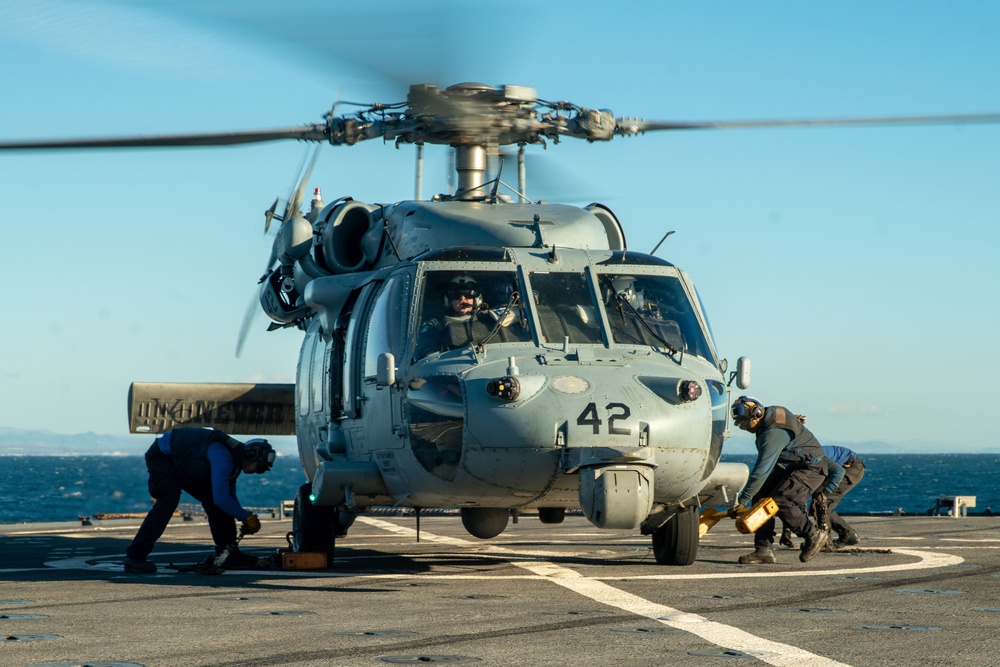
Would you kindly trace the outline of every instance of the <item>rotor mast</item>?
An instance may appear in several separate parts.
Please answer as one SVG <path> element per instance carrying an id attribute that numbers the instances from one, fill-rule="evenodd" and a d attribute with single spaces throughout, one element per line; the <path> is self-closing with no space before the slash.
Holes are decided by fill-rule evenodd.
<path id="1" fill-rule="evenodd" d="M 483 188 L 487 164 L 487 151 L 484 145 L 455 145 L 455 166 L 458 178 L 457 188 L 455 194 L 464 199 L 474 199 L 484 197 L 485 193 Z"/>

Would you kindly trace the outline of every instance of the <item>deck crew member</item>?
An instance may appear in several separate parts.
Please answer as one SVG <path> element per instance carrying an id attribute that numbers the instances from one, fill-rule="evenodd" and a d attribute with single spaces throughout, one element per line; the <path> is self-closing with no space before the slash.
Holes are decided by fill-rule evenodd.
<path id="1" fill-rule="evenodd" d="M 827 541 L 827 533 L 807 514 L 806 507 L 811 496 L 828 482 L 829 471 L 827 459 L 819 442 L 791 411 L 781 406 L 765 407 L 758 399 L 742 396 L 732 405 L 732 414 L 736 426 L 755 435 L 755 444 L 758 454 L 747 483 L 737 498 L 737 504 L 729 511 L 734 518 L 740 509 L 764 497 L 772 497 L 778 507 L 777 517 L 797 535 L 805 538 L 799 560 L 806 562 L 815 556 Z M 775 519 L 765 522 L 754 534 L 754 552 L 740 557 L 738 562 L 742 564 L 760 564 L 777 562 L 772 548 L 775 537 Z"/>
<path id="2" fill-rule="evenodd" d="M 837 533 L 838 537 L 832 544 L 833 548 L 838 549 L 858 544 L 860 540 L 856 531 L 839 515 L 834 511 L 846 494 L 856 487 L 864 475 L 865 467 L 863 462 L 857 453 L 848 448 L 841 446 L 822 446 L 828 458 L 843 467 L 844 474 L 836 489 L 831 493 L 827 493 L 827 505 L 831 529 Z"/>
<path id="3" fill-rule="evenodd" d="M 270 469 L 275 459 L 275 451 L 265 439 L 253 439 L 243 443 L 218 430 L 201 428 L 183 427 L 167 432 L 156 439 L 144 456 L 149 475 L 148 490 L 155 501 L 126 552 L 124 570 L 131 573 L 155 573 L 157 566 L 146 559 L 164 531 L 179 503 L 182 490 L 201 502 L 206 514 L 217 554 L 237 540 L 236 520 L 241 521 L 244 534 L 253 534 L 260 530 L 260 522 L 257 516 L 243 507 L 236 495 L 236 481 L 240 473 L 261 474 Z M 257 559 L 236 550 L 227 556 L 226 567 L 235 569 L 255 565 Z"/>

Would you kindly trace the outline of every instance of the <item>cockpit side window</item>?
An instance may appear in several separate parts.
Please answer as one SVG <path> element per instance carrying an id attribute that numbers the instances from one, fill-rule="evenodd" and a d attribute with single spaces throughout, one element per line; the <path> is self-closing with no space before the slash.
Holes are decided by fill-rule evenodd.
<path id="1" fill-rule="evenodd" d="M 428 355 L 466 347 L 508 342 L 530 341 L 521 291 L 514 271 L 450 271 L 428 271 L 425 275 L 420 314 L 420 322 L 414 356 L 416 361 Z"/>
<path id="2" fill-rule="evenodd" d="M 673 276 L 603 274 L 599 279 L 613 339 L 617 344 L 646 345 L 680 351 L 702 357 L 714 362 L 713 354 L 690 301 L 679 279 Z"/>
<path id="3" fill-rule="evenodd" d="M 530 279 L 542 342 L 552 344 L 559 344 L 568 339 L 571 344 L 598 344 L 602 342 L 597 312 L 586 277 L 583 273 L 531 273 Z"/>
<path id="4" fill-rule="evenodd" d="M 410 279 L 408 275 L 396 275 L 386 281 L 372 306 L 365 344 L 365 351 L 363 377 L 367 378 L 375 376 L 377 369 L 377 356 L 384 352 L 391 352 L 399 358 L 404 341 L 403 337 Z"/>

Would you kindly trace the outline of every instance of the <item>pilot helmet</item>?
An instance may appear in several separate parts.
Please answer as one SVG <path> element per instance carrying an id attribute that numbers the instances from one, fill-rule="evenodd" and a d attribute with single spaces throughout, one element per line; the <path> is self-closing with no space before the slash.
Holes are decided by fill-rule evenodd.
<path id="1" fill-rule="evenodd" d="M 757 427 L 764 415 L 765 409 L 764 405 L 757 399 L 746 396 L 741 396 L 732 404 L 732 414 L 735 425 L 741 429 L 747 431 L 752 431 Z"/>
<path id="2" fill-rule="evenodd" d="M 262 474 L 272 467 L 276 457 L 276 452 L 266 439 L 256 438 L 247 441 L 243 444 L 244 454 L 244 462 L 249 463 L 257 462 L 257 474 Z"/>
<path id="3" fill-rule="evenodd" d="M 482 304 L 482 294 L 476 280 L 470 276 L 466 275 L 455 275 L 447 284 L 445 291 L 445 303 L 446 307 L 451 304 L 449 302 L 463 295 L 473 299 L 477 310 Z"/>

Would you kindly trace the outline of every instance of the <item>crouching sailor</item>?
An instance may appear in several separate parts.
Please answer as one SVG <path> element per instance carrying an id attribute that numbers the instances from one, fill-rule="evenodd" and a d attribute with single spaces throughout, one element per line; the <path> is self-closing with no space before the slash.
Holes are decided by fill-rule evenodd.
<path id="1" fill-rule="evenodd" d="M 777 516 L 792 532 L 805 539 L 800 555 L 801 562 L 809 561 L 821 550 L 828 538 L 827 532 L 808 515 L 806 507 L 813 494 L 827 483 L 829 474 L 827 458 L 819 442 L 791 411 L 779 406 L 764 407 L 757 399 L 742 396 L 731 406 L 735 426 L 756 435 L 755 444 L 758 454 L 747 483 L 737 498 L 737 505 L 730 511 L 734 517 L 741 508 L 770 495 L 778 506 Z M 773 516 L 754 533 L 755 552 L 739 557 L 740 564 L 763 564 L 776 562 L 772 546 L 775 539 L 775 520 Z"/>
<path id="2" fill-rule="evenodd" d="M 240 473 L 262 474 L 271 468 L 275 459 L 275 451 L 265 439 L 253 439 L 243 443 L 218 430 L 184 427 L 167 432 L 156 439 L 144 456 L 149 475 L 148 488 L 154 502 L 126 552 L 124 563 L 125 573 L 156 573 L 156 565 L 147 560 L 156 542 L 163 533 L 179 503 L 182 490 L 201 502 L 206 514 L 217 555 L 237 539 L 236 520 L 241 521 L 244 534 L 253 534 L 260 530 L 260 522 L 257 516 L 242 507 L 236 495 L 236 480 Z M 229 554 L 225 564 L 229 568 L 250 567 L 256 564 L 257 559 L 236 550 Z"/>

